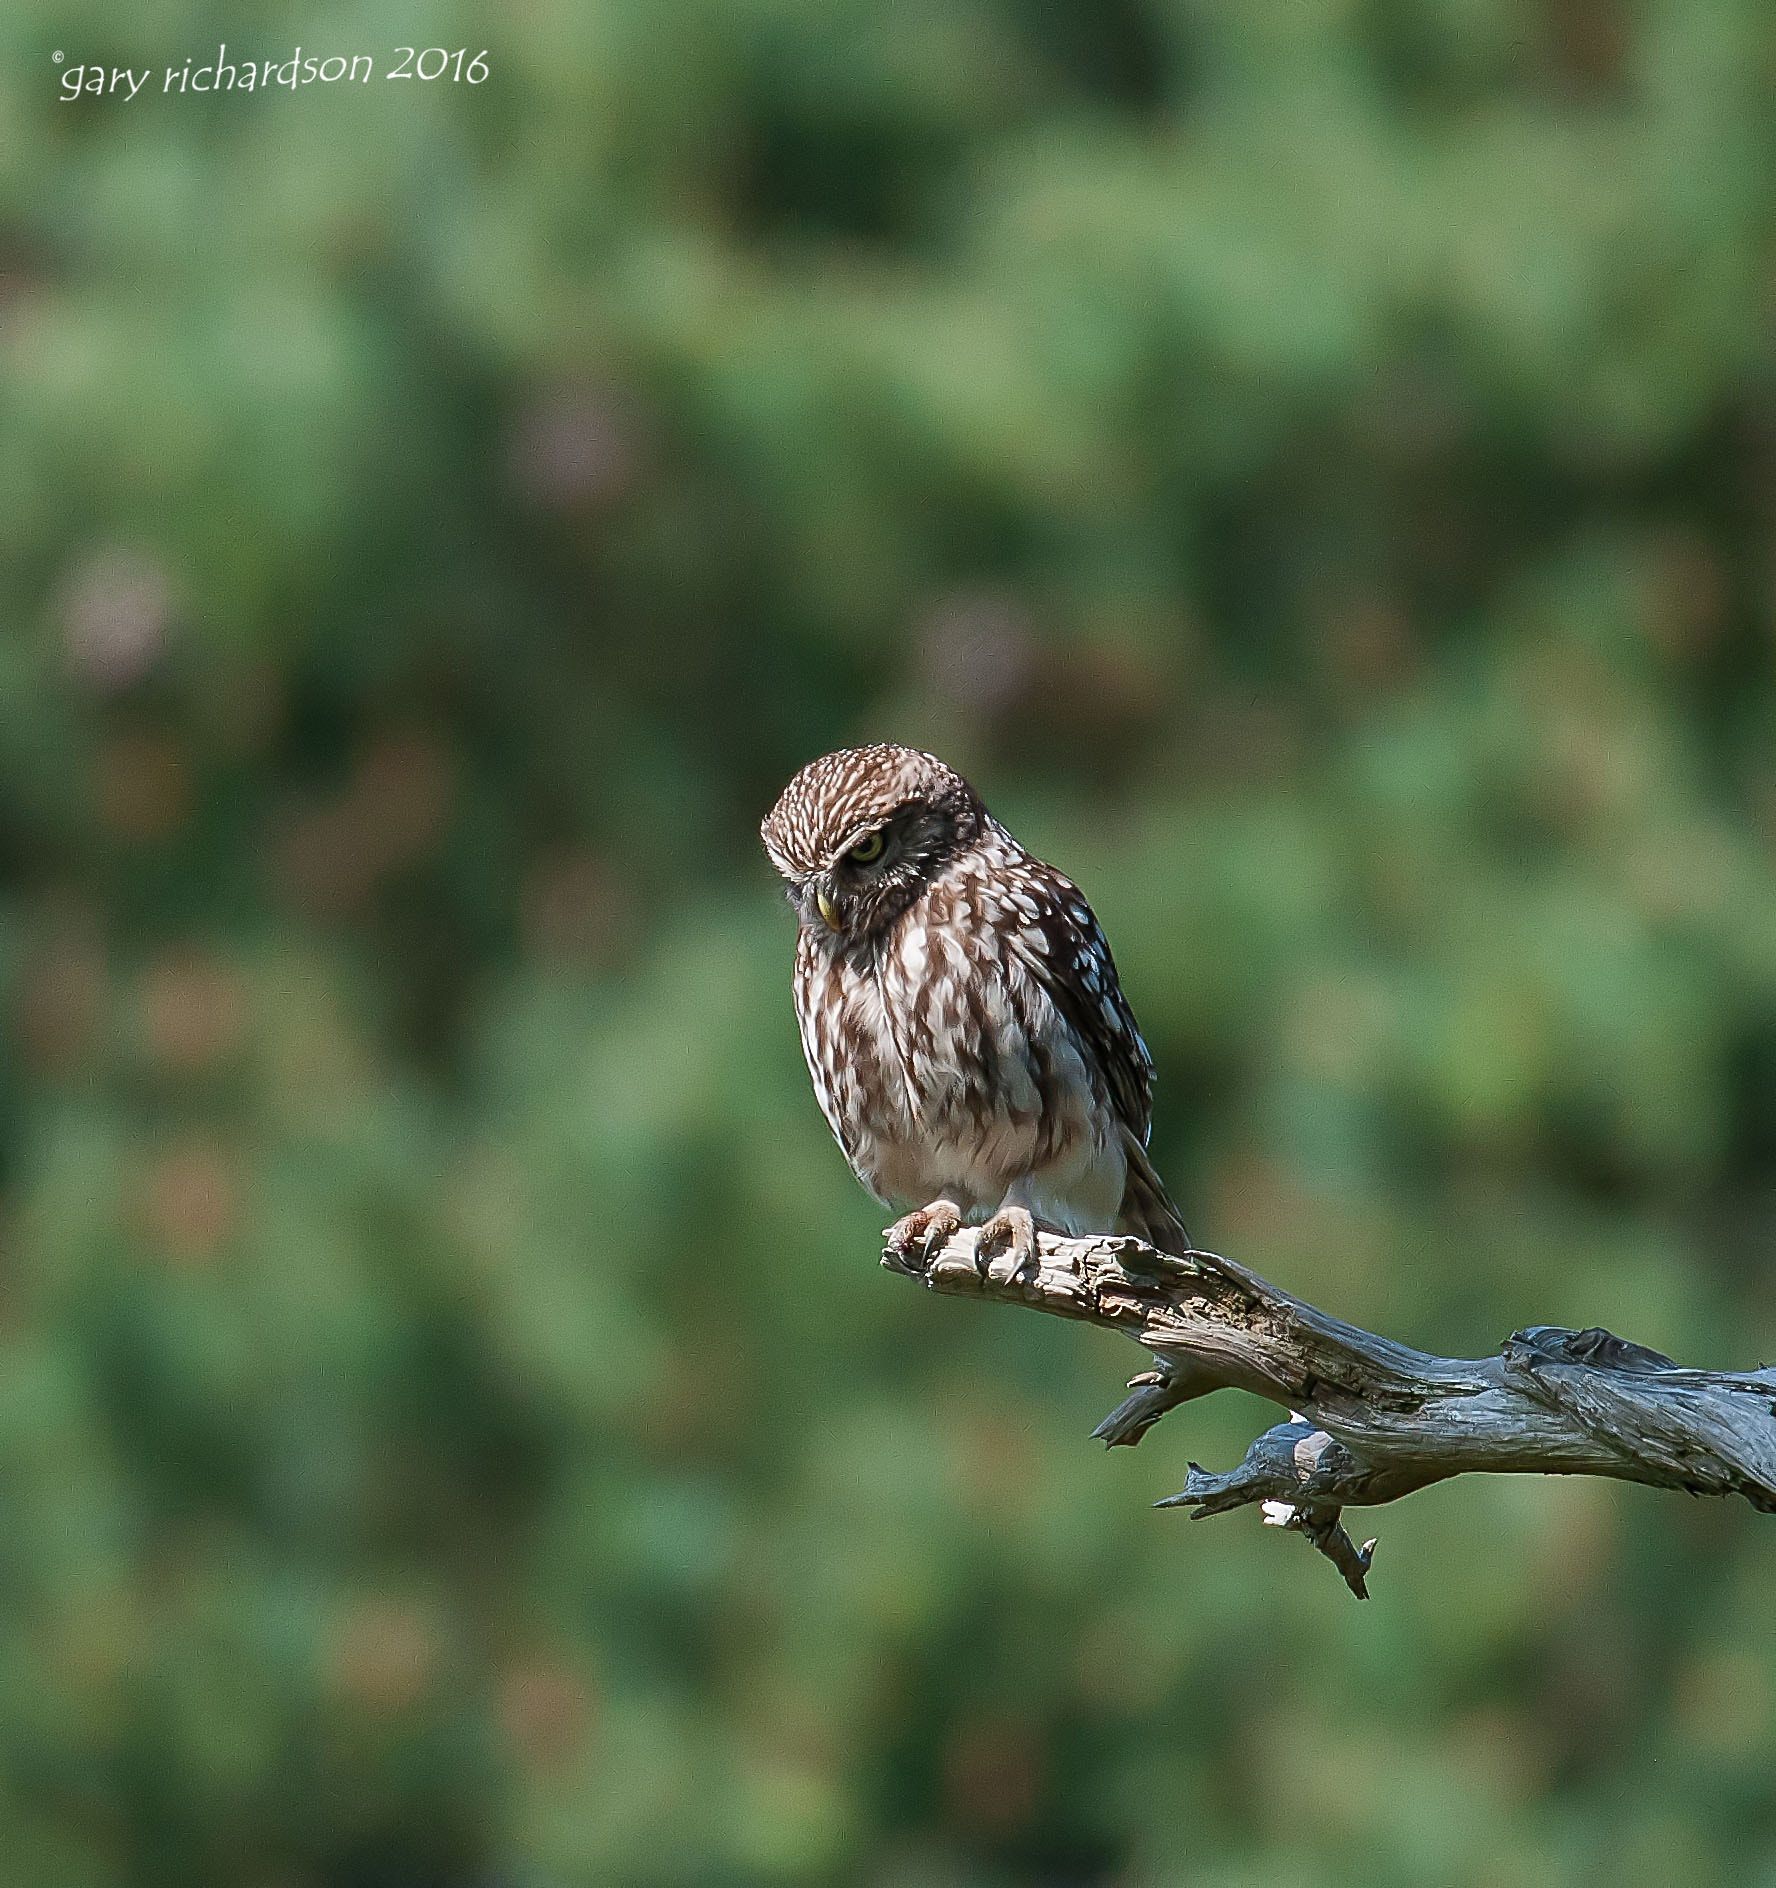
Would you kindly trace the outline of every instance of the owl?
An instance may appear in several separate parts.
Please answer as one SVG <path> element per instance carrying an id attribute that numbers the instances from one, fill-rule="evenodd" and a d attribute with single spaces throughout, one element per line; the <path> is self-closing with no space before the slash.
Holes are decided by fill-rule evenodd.
<path id="1" fill-rule="evenodd" d="M 1015 1277 L 1034 1260 L 1037 1227 L 1068 1235 L 1123 1231 L 1178 1255 L 1191 1249 L 1185 1226 L 1147 1156 L 1153 1065 L 1121 987 L 1109 946 L 1085 898 L 1071 881 L 1027 852 L 988 811 L 968 781 L 932 755 L 902 746 L 878 745 L 830 753 L 808 764 L 789 782 L 760 832 L 799 919 L 793 988 L 801 1041 L 820 1107 L 859 1181 L 883 1204 L 914 1208 L 887 1230 L 891 1251 L 930 1255 L 964 1223 L 980 1223 L 976 1262 Z"/>

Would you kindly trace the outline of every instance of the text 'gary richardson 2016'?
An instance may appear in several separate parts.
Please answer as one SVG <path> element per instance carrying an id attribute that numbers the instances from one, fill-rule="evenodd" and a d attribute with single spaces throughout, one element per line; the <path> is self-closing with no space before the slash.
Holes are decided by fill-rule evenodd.
<path id="1" fill-rule="evenodd" d="M 369 54 L 305 56 L 299 45 L 290 58 L 259 61 L 230 59 L 224 43 L 212 63 L 200 64 L 193 58 L 165 68 L 160 93 L 254 92 L 279 87 L 293 90 L 310 84 L 366 83 L 379 75 L 377 59 Z M 395 47 L 381 78 L 480 84 L 489 77 L 486 48 L 472 54 L 466 49 Z M 63 103 L 82 97 L 114 96 L 129 101 L 150 82 L 155 69 L 109 68 L 102 64 L 70 65 L 59 77 Z M 56 52 L 53 61 L 63 64 L 64 54 Z"/>

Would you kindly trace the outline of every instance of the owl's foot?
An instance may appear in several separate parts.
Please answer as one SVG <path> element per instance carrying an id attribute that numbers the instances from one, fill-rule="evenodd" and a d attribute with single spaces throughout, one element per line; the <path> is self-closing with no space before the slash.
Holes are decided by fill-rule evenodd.
<path id="1" fill-rule="evenodd" d="M 1032 1214 L 1022 1206 L 1003 1206 L 979 1229 L 975 1249 L 976 1270 L 989 1282 L 1010 1284 L 1034 1271 L 1037 1264 L 1036 1232 Z"/>
<path id="2" fill-rule="evenodd" d="M 948 1199 L 940 1198 L 900 1218 L 885 1231 L 887 1250 L 884 1262 L 890 1257 L 900 1262 L 899 1269 L 922 1270 L 962 1225 L 960 1208 Z"/>

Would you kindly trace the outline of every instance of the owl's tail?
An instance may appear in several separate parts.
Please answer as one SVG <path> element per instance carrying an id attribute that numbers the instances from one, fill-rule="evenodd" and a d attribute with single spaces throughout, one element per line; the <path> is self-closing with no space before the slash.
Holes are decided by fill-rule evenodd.
<path id="1" fill-rule="evenodd" d="M 1163 1251 L 1179 1257 L 1194 1249 L 1178 1208 L 1152 1165 L 1146 1149 L 1135 1135 L 1125 1129 L 1123 1138 L 1127 1167 L 1125 1189 L 1115 1230 L 1138 1238 Z"/>

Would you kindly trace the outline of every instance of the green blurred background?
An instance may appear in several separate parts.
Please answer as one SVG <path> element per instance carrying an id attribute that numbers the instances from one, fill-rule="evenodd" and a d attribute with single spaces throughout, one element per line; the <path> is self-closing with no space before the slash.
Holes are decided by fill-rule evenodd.
<path id="1" fill-rule="evenodd" d="M 1238 1455 L 1272 1411 L 1224 1394 L 1108 1457 L 1086 1438 L 1143 1355 L 1103 1332 L 926 1296 L 876 1268 L 881 1221 L 826 1137 L 799 1061 L 787 991 L 792 930 L 755 824 L 803 759 L 862 737 L 934 746 L 1094 898 L 1161 1069 L 1155 1149 L 1200 1238 L 1345 1316 L 1446 1353 L 1483 1354 L 1525 1322 L 1600 1323 L 1695 1362 L 1749 1368 L 1776 1353 L 1776 21 L 1764 0 L 542 0 L 503 9 L 21 3 L 0 17 L 0 966 L 0 1876 L 26 1888 L 745 1888 L 754 1883 L 1080 1888 L 1776 1883 L 1776 1522 L 1600 1481 L 1463 1481 L 1387 1509 L 1367 1607 L 1300 1543 L 1241 1515 L 1199 1528 L 1147 1504 Z M 217 98 L 160 94 L 161 68 L 234 56 L 373 55 L 375 82 Z M 487 82 L 384 80 L 405 44 L 487 51 Z M 88 62 L 155 70 L 139 97 L 60 102 L 57 74 Z"/>

